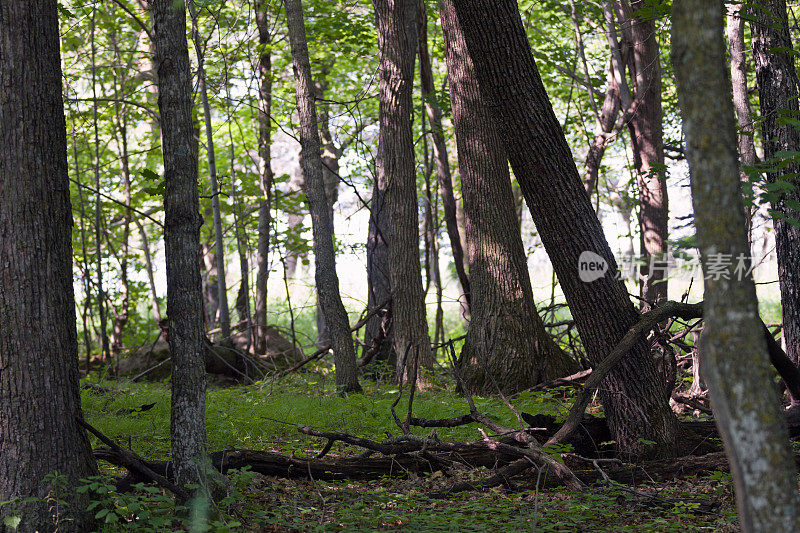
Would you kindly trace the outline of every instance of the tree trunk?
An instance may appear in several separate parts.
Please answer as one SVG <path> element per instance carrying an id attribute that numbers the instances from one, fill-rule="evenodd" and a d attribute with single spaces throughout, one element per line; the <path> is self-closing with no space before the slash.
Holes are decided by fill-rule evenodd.
<path id="1" fill-rule="evenodd" d="M 66 128 L 63 109 L 57 8 L 54 1 L 0 3 L 0 185 L 0 323 L 0 454 L 0 501 L 32 497 L 40 500 L 2 506 L 2 516 L 18 516 L 22 519 L 16 531 L 85 531 L 93 529 L 92 514 L 83 511 L 89 501 L 72 490 L 81 478 L 97 473 L 87 436 L 75 418 L 83 419 L 78 388 L 78 349 L 72 271 L 72 217 L 69 194 Z M 47 498 L 51 496 L 66 500 L 69 505 L 59 509 L 56 517 Z M 52 485 L 46 476 L 58 472 L 64 485 Z"/>
<path id="2" fill-rule="evenodd" d="M 747 60 L 745 54 L 744 27 L 744 20 L 741 16 L 742 5 L 733 3 L 727 5 L 727 26 L 728 48 L 731 59 L 730 69 L 733 94 L 733 100 L 739 129 L 738 142 L 740 157 L 740 177 L 743 182 L 748 181 L 747 168 L 755 165 L 757 160 L 754 136 L 755 132 L 751 111 L 747 83 Z M 750 206 L 746 208 L 748 239 L 749 243 L 752 239 L 752 228 L 754 209 Z"/>
<path id="3" fill-rule="evenodd" d="M 800 165 L 793 156 L 787 161 L 777 154 L 800 150 L 800 132 L 793 122 L 798 115 L 798 80 L 789 30 L 785 0 L 763 0 L 754 11 L 755 19 L 751 22 L 752 42 L 760 100 L 765 161 L 774 166 L 787 163 L 786 168 L 775 168 L 767 173 L 767 178 L 772 187 L 791 185 L 789 192 L 785 187 L 771 189 L 778 198 L 772 204 L 779 278 L 783 316 L 783 334 L 787 355 L 800 366 L 800 270 L 797 266 L 800 262 L 800 228 L 788 221 L 800 219 L 797 204 L 800 200 Z"/>
<path id="4" fill-rule="evenodd" d="M 716 422 L 723 440 L 734 478 L 741 527 L 746 532 L 791 532 L 799 530 L 795 471 L 786 428 L 780 409 L 759 316 L 755 287 L 752 277 L 735 273 L 735 263 L 728 266 L 724 278 L 709 274 L 708 264 L 716 254 L 747 258 L 749 253 L 738 168 L 736 129 L 729 82 L 725 66 L 725 47 L 723 39 L 723 1 L 679 0 L 673 6 L 673 56 L 686 137 L 686 149 L 690 170 L 698 240 L 705 275 L 704 326 L 701 341 L 702 363 L 711 395 Z"/>
<path id="5" fill-rule="evenodd" d="M 100 322 L 100 339 L 102 351 L 101 355 L 106 365 L 110 367 L 111 357 L 107 330 L 106 295 L 104 288 L 102 262 L 102 211 L 100 173 L 100 141 L 99 137 L 96 80 L 96 6 L 92 9 L 91 30 L 91 67 L 92 93 L 93 99 L 92 110 L 94 141 L 94 162 L 95 210 L 94 224 L 95 236 L 95 255 L 97 280 L 96 280 L 98 295 L 97 299 Z"/>
<path id="6" fill-rule="evenodd" d="M 150 251 L 149 239 L 143 225 L 138 219 L 134 219 L 135 222 L 139 231 L 145 263 L 145 267 L 148 278 L 149 287 L 150 289 L 152 309 L 154 317 L 157 323 L 161 321 L 161 317 L 160 306 L 155 285 L 154 272 Z"/>
<path id="7" fill-rule="evenodd" d="M 180 485 L 196 484 L 207 497 L 215 488 L 206 448 L 203 308 L 199 259 L 201 218 L 199 210 L 197 154 L 192 117 L 191 80 L 184 5 L 168 0 L 150 0 L 150 12 L 153 23 L 154 45 L 159 84 L 158 93 L 165 180 L 164 206 L 165 212 L 165 246 L 167 285 L 167 312 L 169 323 L 168 338 L 172 360 L 171 429 L 171 448 L 176 480 Z"/>
<path id="8" fill-rule="evenodd" d="M 610 64 L 608 70 L 605 95 L 594 137 L 590 146 L 586 157 L 584 174 L 582 179 L 587 192 L 591 197 L 598 185 L 599 171 L 605 151 L 609 143 L 614 137 L 621 106 L 614 67 Z M 610 27 L 609 31 L 614 31 Z M 590 93 L 590 98 L 594 97 Z"/>
<path id="9" fill-rule="evenodd" d="M 431 369 L 433 360 L 428 330 L 419 256 L 419 245 L 416 178 L 411 118 L 413 77 L 417 43 L 417 0 L 374 0 L 380 59 L 379 117 L 380 127 L 376 164 L 377 170 L 376 188 L 386 191 L 385 204 L 387 227 L 381 227 L 388 244 L 388 262 L 391 293 L 393 299 L 392 314 L 395 351 L 398 355 L 398 372 L 404 355 L 407 351 L 410 357 L 405 370 L 410 370 L 415 359 L 419 365 Z"/>
<path id="10" fill-rule="evenodd" d="M 421 81 L 421 92 L 425 107 L 425 111 L 430 124 L 437 178 L 441 196 L 446 227 L 451 247 L 455 268 L 465 302 L 467 314 L 471 313 L 471 292 L 470 283 L 465 266 L 464 254 L 456 214 L 456 203 L 453 191 L 453 185 L 442 121 L 442 113 L 437 101 L 427 40 L 427 11 L 424 0 L 419 2 L 419 16 L 418 20 L 419 36 L 419 50 Z"/>
<path id="11" fill-rule="evenodd" d="M 473 67 L 450 0 L 446 0 L 440 5 L 454 123 L 456 133 L 469 253 L 468 257 L 473 293 L 471 318 L 461 356 L 462 373 L 471 391 L 479 393 L 496 393 L 499 389 L 506 394 L 519 392 L 541 382 L 569 375 L 579 370 L 577 364 L 561 351 L 546 331 L 534 305 L 531 283 L 516 215 L 506 154 L 490 112 L 482 101 Z"/>
<path id="12" fill-rule="evenodd" d="M 641 280 L 641 296 L 650 303 L 667 299 L 666 269 L 663 256 L 668 252 L 668 201 L 663 141 L 662 78 L 655 20 L 632 15 L 632 11 L 645 7 L 645 0 L 633 0 L 629 6 L 628 0 L 620 0 L 632 40 L 632 52 L 630 64 L 630 73 L 635 94 L 634 110 L 628 123 L 632 143 L 640 200 L 640 239 L 643 264 L 640 270 Z"/>
<path id="13" fill-rule="evenodd" d="M 199 33 L 199 24 L 194 1 L 189 1 L 188 4 L 191 21 L 193 40 L 198 63 L 198 87 L 203 107 L 206 139 L 206 149 L 208 162 L 214 235 L 219 309 L 219 324 L 223 340 L 231 337 L 230 323 L 230 314 L 227 295 L 224 236 L 222 231 L 221 210 L 218 185 L 211 113 L 207 92 L 203 50 Z"/>
<path id="14" fill-rule="evenodd" d="M 360 391 L 356 361 L 347 314 L 340 296 L 334 249 L 332 223 L 326 198 L 315 102 L 302 8 L 300 0 L 284 0 L 296 83 L 297 105 L 299 117 L 299 134 L 301 145 L 300 159 L 306 182 L 306 195 L 312 219 L 314 243 L 316 288 L 329 332 L 334 356 L 337 388 L 341 394 Z"/>
<path id="15" fill-rule="evenodd" d="M 270 122 L 272 94 L 272 66 L 270 45 L 272 38 L 267 10 L 270 4 L 264 0 L 256 0 L 254 7 L 259 40 L 259 54 L 258 63 L 261 82 L 259 90 L 258 119 L 258 149 L 260 161 L 259 174 L 259 184 L 262 196 L 259 202 L 258 216 L 257 271 L 256 277 L 254 318 L 256 325 L 256 353 L 265 353 L 267 338 L 267 307 L 269 264 L 272 189 L 274 176 L 271 167 L 271 126 Z"/>
<path id="16" fill-rule="evenodd" d="M 617 267 L 599 222 L 581 182 L 570 150 L 542 83 L 524 31 L 516 2 L 512 0 L 453 0 L 455 9 L 475 70 L 484 103 L 492 109 L 501 137 L 543 243 L 553 264 L 590 360 L 596 364 L 603 360 L 639 316 L 629 299 L 623 281 L 615 279 Z M 666 456 L 674 453 L 677 422 L 669 407 L 664 382 L 660 378 L 646 344 L 642 341 L 609 376 L 600 392 L 606 416 L 617 444 L 622 451 L 636 455 Z M 596 279 L 588 268 L 593 262 L 608 268 L 604 275 Z M 656 445 L 649 446 L 645 441 L 654 441 Z"/>

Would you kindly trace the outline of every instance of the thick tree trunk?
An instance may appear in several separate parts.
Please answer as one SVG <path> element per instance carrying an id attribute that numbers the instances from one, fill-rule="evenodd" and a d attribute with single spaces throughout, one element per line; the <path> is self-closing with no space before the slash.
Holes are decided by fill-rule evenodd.
<path id="1" fill-rule="evenodd" d="M 284 0 L 296 83 L 297 106 L 299 117 L 299 134 L 301 145 L 300 161 L 306 180 L 306 195 L 312 220 L 314 243 L 316 287 L 330 337 L 334 356 L 337 389 L 342 393 L 356 392 L 361 390 L 358 380 L 358 373 L 355 355 L 347 314 L 341 299 L 336 266 L 332 222 L 326 197 L 322 163 L 313 85 L 301 3 L 297 0 Z"/>
<path id="2" fill-rule="evenodd" d="M 388 217 L 386 203 L 386 192 L 381 183 L 376 182 L 374 187 L 370 204 L 370 215 L 366 248 L 367 264 L 368 309 L 372 310 L 393 297 L 390 288 L 389 265 L 389 255 L 386 236 L 388 223 Z M 394 366 L 397 361 L 397 355 L 394 349 L 394 332 L 391 326 L 392 316 L 390 304 L 386 315 L 375 314 L 365 325 L 365 332 L 363 356 L 375 351 L 374 360 L 379 361 L 385 361 Z"/>
<path id="3" fill-rule="evenodd" d="M 469 253 L 468 257 L 473 294 L 471 318 L 461 356 L 462 373 L 471 391 L 481 393 L 496 393 L 498 389 L 507 394 L 521 391 L 541 382 L 569 375 L 579 370 L 577 364 L 561 351 L 548 334 L 534 304 L 531 283 L 516 215 L 506 153 L 489 110 L 482 101 L 472 65 L 451 0 L 446 0 L 440 5 L 454 123 L 456 133 Z"/>
<path id="4" fill-rule="evenodd" d="M 0 501 L 32 497 L 40 500 L 3 506 L 2 516 L 20 516 L 19 532 L 93 530 L 92 514 L 83 512 L 88 502 L 73 491 L 51 493 L 52 486 L 45 476 L 58 472 L 71 490 L 81 478 L 97 473 L 87 436 L 76 420 L 82 416 L 78 387 L 78 349 L 72 273 L 72 222 L 67 164 L 67 142 L 62 96 L 58 18 L 55 0 L 35 2 L 2 2 L 0 8 L 0 179 L 0 328 Z M 54 494 L 70 503 L 56 515 L 45 498 Z"/>
<path id="5" fill-rule="evenodd" d="M 380 228 L 387 241 L 389 276 L 393 301 L 392 312 L 395 351 L 400 355 L 409 352 L 408 370 L 415 358 L 421 366 L 432 367 L 433 361 L 429 338 L 419 256 L 419 245 L 416 179 L 411 119 L 413 77 L 417 43 L 417 0 L 374 0 L 380 59 L 380 130 L 376 163 L 377 171 L 376 188 L 385 191 L 386 226 Z M 397 365 L 403 365 L 400 357 Z"/>
<path id="6" fill-rule="evenodd" d="M 191 19 L 192 32 L 195 51 L 198 62 L 198 85 L 204 113 L 204 123 L 206 138 L 206 149 L 209 174 L 215 249 L 219 311 L 219 324 L 223 339 L 229 339 L 231 335 L 230 324 L 230 314 L 227 295 L 227 287 L 225 261 L 225 249 L 221 218 L 221 208 L 216 166 L 215 149 L 211 114 L 206 84 L 203 49 L 199 32 L 198 19 L 194 2 L 187 2 Z"/>
<path id="7" fill-rule="evenodd" d="M 446 143 L 442 122 L 442 112 L 437 102 L 430 56 L 428 49 L 427 36 L 427 11 L 424 1 L 420 1 L 418 22 L 419 34 L 419 50 L 421 81 L 421 92 L 427 117 L 429 121 L 433 143 L 433 157 L 435 161 L 437 179 L 441 195 L 447 232 L 449 239 L 456 272 L 466 304 L 466 312 L 471 314 L 471 292 L 470 283 L 465 266 L 464 253 L 458 227 L 456 212 L 456 203 L 453 191 L 453 184 Z"/>
<path id="8" fill-rule="evenodd" d="M 772 202 L 773 217 L 783 318 L 783 333 L 787 355 L 800 366 L 800 267 L 800 229 L 786 219 L 800 220 L 800 212 L 796 207 L 800 197 L 800 165 L 793 156 L 789 162 L 777 154 L 800 150 L 800 132 L 793 122 L 798 115 L 798 80 L 789 30 L 785 0 L 763 0 L 753 14 L 755 18 L 751 23 L 753 53 L 755 58 L 756 74 L 760 100 L 765 161 L 773 165 L 788 163 L 785 168 L 777 168 L 767 173 L 767 178 L 770 183 L 782 182 L 793 187 L 789 192 L 782 188 L 773 191 L 778 195 L 778 200 Z"/>
<path id="9" fill-rule="evenodd" d="M 214 489 L 206 447 L 205 406 L 205 380 L 203 315 L 199 256 L 201 218 L 199 210 L 197 154 L 192 118 L 191 81 L 184 6 L 169 0 L 150 0 L 150 12 L 153 23 L 154 45 L 159 84 L 158 101 L 160 115 L 165 179 L 164 207 L 165 211 L 165 246 L 167 285 L 167 312 L 169 323 L 168 338 L 172 360 L 171 429 L 171 448 L 177 482 L 181 485 L 195 484 L 207 495 Z"/>
<path id="10" fill-rule="evenodd" d="M 501 137 L 541 238 L 555 269 L 590 360 L 596 364 L 603 360 L 639 316 L 629 299 L 623 281 L 615 279 L 617 267 L 601 227 L 583 187 L 568 145 L 545 91 L 526 37 L 516 1 L 511 0 L 452 0 L 475 70 L 484 103 L 492 109 Z M 608 377 L 600 393 L 606 416 L 617 444 L 625 453 L 666 456 L 674 453 L 677 422 L 668 405 L 664 382 L 660 378 L 646 343 L 641 342 Z M 602 277 L 593 280 L 587 267 L 592 261 L 609 269 Z M 654 441 L 657 445 L 649 446 L 642 441 Z"/>
<path id="11" fill-rule="evenodd" d="M 272 186 L 274 177 L 271 167 L 271 134 L 272 66 L 270 46 L 272 38 L 267 10 L 270 4 L 264 0 L 257 0 L 254 5 L 259 41 L 259 55 L 258 60 L 260 81 L 258 112 L 258 150 L 260 162 L 259 173 L 259 184 L 262 196 L 259 202 L 258 216 L 257 269 L 256 279 L 254 319 L 256 326 L 255 348 L 257 353 L 265 353 L 267 340 L 267 307 L 269 267 Z"/>
<path id="12" fill-rule="evenodd" d="M 631 75 L 635 94 L 634 109 L 628 124 L 632 142 L 640 199 L 640 241 L 643 264 L 640 270 L 641 280 L 641 296 L 651 303 L 667 299 L 666 269 L 663 256 L 668 252 L 668 201 L 663 141 L 662 79 L 659 47 L 656 34 L 656 28 L 654 19 L 633 16 L 631 9 L 638 10 L 645 6 L 645 0 L 633 0 L 629 6 L 627 0 L 620 0 L 632 40 Z"/>
<path id="13" fill-rule="evenodd" d="M 705 272 L 704 328 L 701 339 L 702 363 L 711 395 L 716 422 L 722 436 L 734 478 L 741 527 L 746 532 L 792 532 L 798 530 L 797 486 L 786 426 L 780 410 L 759 315 L 754 281 L 750 275 L 737 276 L 734 262 L 723 277 L 708 275 L 708 262 L 717 254 L 747 257 L 749 250 L 738 168 L 736 129 L 729 82 L 725 66 L 725 47 L 723 39 L 723 1 L 679 0 L 673 6 L 673 55 L 686 136 L 699 248 Z"/>
<path id="14" fill-rule="evenodd" d="M 731 60 L 730 68 L 733 93 L 733 100 L 739 129 L 738 142 L 740 157 L 740 175 L 743 182 L 748 180 L 746 169 L 755 165 L 757 159 L 754 136 L 755 131 L 751 111 L 747 83 L 747 59 L 745 53 L 744 26 L 744 20 L 741 16 L 742 5 L 733 3 L 727 5 L 727 25 L 728 47 Z M 751 205 L 746 208 L 747 222 L 748 242 L 752 241 L 752 227 L 754 212 Z"/>

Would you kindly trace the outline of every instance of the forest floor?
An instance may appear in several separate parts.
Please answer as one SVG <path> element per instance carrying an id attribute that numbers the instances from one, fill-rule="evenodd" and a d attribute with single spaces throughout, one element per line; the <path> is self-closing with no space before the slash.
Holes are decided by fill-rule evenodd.
<path id="1" fill-rule="evenodd" d="M 128 493 L 114 492 L 110 476 L 119 477 L 123 472 L 100 460 L 100 467 L 105 477 L 88 485 L 104 531 L 134 530 L 139 531 L 414 531 L 738 531 L 731 476 L 722 472 L 637 485 L 635 495 L 627 486 L 596 484 L 580 491 L 538 488 L 536 471 L 517 483 L 515 492 L 497 489 L 474 493 L 462 493 L 442 498 L 434 495 L 452 485 L 455 479 L 441 473 L 404 479 L 384 478 L 373 481 L 326 481 L 280 479 L 246 471 L 233 474 L 232 493 L 203 525 L 192 527 L 170 496 L 151 486 Z M 280 381 L 229 387 L 211 386 L 208 393 L 207 418 L 209 450 L 247 449 L 269 451 L 295 457 L 314 457 L 326 441 L 298 433 L 298 426 L 341 432 L 380 441 L 400 433 L 390 412 L 399 390 L 396 385 L 377 385 L 364 379 L 365 393 L 344 398 L 337 396 L 332 377 L 324 367 L 317 371 L 292 375 Z M 147 459 L 162 460 L 169 458 L 170 391 L 168 383 L 133 383 L 91 378 L 83 380 L 82 399 L 86 420 L 115 441 Z M 467 401 L 453 393 L 445 378 L 415 396 L 414 415 L 425 418 L 445 418 L 468 413 Z M 561 388 L 544 392 L 524 393 L 510 400 L 519 411 L 565 417 L 571 403 L 572 390 Z M 498 399 L 475 397 L 476 408 L 503 424 L 513 427 L 516 416 Z M 435 432 L 440 439 L 466 442 L 481 438 L 477 423 Z M 331 457 L 356 456 L 364 450 L 337 442 L 330 451 Z M 482 479 L 490 473 L 486 468 L 461 472 L 461 479 Z M 715 504 L 712 512 L 699 512 L 697 499 Z M 414 434 L 430 437 L 431 429 L 415 428 Z M 405 398 L 397 408 L 404 413 Z M 101 444 L 92 437 L 94 447 Z"/>

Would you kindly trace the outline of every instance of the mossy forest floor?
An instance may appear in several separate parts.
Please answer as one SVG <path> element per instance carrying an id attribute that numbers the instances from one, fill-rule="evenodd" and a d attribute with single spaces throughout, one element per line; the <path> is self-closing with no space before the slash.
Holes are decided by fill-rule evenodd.
<path id="1" fill-rule="evenodd" d="M 616 486 L 594 485 L 580 492 L 558 489 L 537 490 L 536 472 L 518 484 L 518 492 L 495 490 L 479 493 L 461 493 L 445 499 L 430 496 L 454 483 L 454 478 L 441 473 L 410 479 L 383 479 L 376 481 L 300 481 L 266 477 L 247 471 L 232 475 L 232 494 L 207 516 L 190 520 L 169 496 L 154 487 L 141 488 L 135 493 L 119 494 L 113 491 L 108 477 L 90 487 L 103 531 L 131 530 L 140 531 L 202 530 L 209 531 L 640 531 L 737 531 L 731 476 L 718 472 L 703 476 L 639 485 L 636 490 L 657 496 L 655 504 Z M 313 457 L 326 442 L 297 433 L 299 425 L 381 440 L 399 433 L 389 410 L 399 391 L 396 386 L 363 381 L 365 393 L 344 398 L 337 396 L 331 375 L 322 371 L 296 374 L 276 382 L 234 387 L 209 386 L 207 412 L 208 442 L 211 451 L 241 448 L 271 451 L 299 457 Z M 89 378 L 82 381 L 82 400 L 87 422 L 146 459 L 168 459 L 170 396 L 169 383 L 135 383 Z M 428 389 L 417 394 L 413 405 L 416 417 L 445 418 L 468 412 L 467 403 L 445 383 L 432 383 Z M 565 388 L 543 393 L 524 393 L 511 400 L 517 409 L 533 414 L 566 415 L 572 394 Z M 475 398 L 478 409 L 511 427 L 515 422 L 514 414 L 500 401 L 490 398 Z M 436 430 L 440 439 L 467 441 L 481 438 L 476 423 L 458 428 Z M 718 504 L 713 514 L 697 513 L 692 498 L 711 500 Z M 337 442 L 329 454 L 333 456 L 354 456 L 364 451 Z M 486 477 L 487 469 L 460 472 L 461 479 Z M 100 461 L 104 476 L 121 476 L 122 472 Z M 432 431 L 416 427 L 415 434 L 428 437 Z"/>

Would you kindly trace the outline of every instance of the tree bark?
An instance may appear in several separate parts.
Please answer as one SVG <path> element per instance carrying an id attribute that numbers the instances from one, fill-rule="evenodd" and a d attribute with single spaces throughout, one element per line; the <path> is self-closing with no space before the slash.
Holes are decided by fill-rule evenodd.
<path id="1" fill-rule="evenodd" d="M 471 318 L 461 356 L 462 376 L 472 392 L 512 394 L 529 388 L 543 381 L 565 376 L 579 370 L 577 364 L 555 344 L 545 329 L 535 307 L 527 264 L 516 214 L 506 153 L 490 112 L 481 99 L 477 80 L 451 0 L 445 0 L 441 5 L 441 14 L 464 205 L 469 265 L 473 293 Z"/>
<path id="2" fill-rule="evenodd" d="M 456 203 L 453 191 L 453 183 L 442 122 L 442 111 L 437 101 L 430 55 L 428 50 L 427 35 L 427 10 L 424 1 L 420 1 L 418 22 L 419 36 L 419 51 L 421 82 L 421 92 L 426 114 L 430 125 L 433 142 L 433 157 L 435 161 L 437 179 L 441 195 L 446 227 L 451 247 L 456 273 L 459 281 L 466 306 L 465 310 L 466 314 L 471 314 L 471 292 L 470 281 L 466 271 L 464 255 L 456 214 Z"/>
<path id="3" fill-rule="evenodd" d="M 493 110 L 501 137 L 541 238 L 555 269 L 590 360 L 596 364 L 603 360 L 639 316 L 629 299 L 623 282 L 615 278 L 618 270 L 600 224 L 582 184 L 570 150 L 542 83 L 524 31 L 516 1 L 454 0 L 455 9 L 475 70 L 484 104 Z M 640 342 L 629 354 L 625 361 L 610 374 L 600 394 L 606 416 L 617 444 L 622 451 L 636 455 L 670 455 L 674 451 L 677 422 L 668 405 L 664 382 L 660 378 L 645 342 Z M 605 275 L 590 282 L 582 281 L 579 269 L 588 257 L 608 267 Z M 643 441 L 656 442 L 656 446 L 648 446 Z"/>
<path id="4" fill-rule="evenodd" d="M 169 322 L 168 338 L 172 361 L 171 427 L 171 447 L 176 479 L 179 485 L 197 484 L 200 492 L 209 495 L 214 489 L 206 447 L 205 406 L 205 383 L 203 314 L 199 257 L 201 217 L 199 211 L 197 153 L 192 118 L 192 91 L 184 6 L 169 0 L 150 0 L 150 13 L 153 23 L 155 57 L 158 76 L 158 95 L 165 180 L 164 208 L 165 212 L 165 246 L 167 285 L 167 314 Z"/>
<path id="5" fill-rule="evenodd" d="M 306 195 L 312 219 L 314 243 L 316 288 L 329 333 L 334 356 L 337 389 L 342 393 L 357 392 L 361 390 L 358 380 L 358 372 L 347 314 L 340 296 L 333 240 L 333 229 L 325 189 L 313 85 L 301 3 L 300 0 L 284 0 L 296 83 L 297 106 L 299 117 L 299 134 L 301 145 L 300 159 L 306 182 Z"/>
<path id="6" fill-rule="evenodd" d="M 733 93 L 733 99 L 739 131 L 738 142 L 740 157 L 740 177 L 743 182 L 748 181 L 747 168 L 755 166 L 757 159 L 754 136 L 755 132 L 751 111 L 747 83 L 747 59 L 745 55 L 744 20 L 741 16 L 742 5 L 733 3 L 727 5 L 727 25 L 728 47 L 731 60 L 730 68 Z M 748 207 L 746 211 L 747 219 L 748 242 L 752 241 L 752 227 L 754 212 L 753 207 Z"/>
<path id="7" fill-rule="evenodd" d="M 680 0 L 673 5 L 673 53 L 680 105 L 683 113 L 699 247 L 705 275 L 704 328 L 701 339 L 702 363 L 711 395 L 716 422 L 722 436 L 734 478 L 740 521 L 743 531 L 792 532 L 798 529 L 797 489 L 787 431 L 774 386 L 760 319 L 754 281 L 750 275 L 737 275 L 734 264 L 728 266 L 724 277 L 709 275 L 708 264 L 716 254 L 747 258 L 749 253 L 738 168 L 736 129 L 729 82 L 726 71 L 723 32 L 724 5 L 722 1 Z"/>
<path id="8" fill-rule="evenodd" d="M 380 127 L 376 164 L 377 176 L 376 188 L 385 192 L 386 227 L 380 228 L 388 245 L 388 262 L 391 293 L 393 299 L 392 314 L 395 352 L 399 355 L 406 353 L 410 345 L 409 357 L 414 356 L 420 365 L 429 368 L 434 365 L 429 338 L 419 256 L 419 245 L 416 179 L 411 119 L 413 77 L 417 43 L 417 0 L 374 0 L 380 59 L 379 117 Z M 411 358 L 405 369 L 412 369 Z M 399 357 L 398 366 L 404 363 Z"/>
<path id="9" fill-rule="evenodd" d="M 93 529 L 92 514 L 84 511 L 88 501 L 72 490 L 64 491 L 45 477 L 58 471 L 67 490 L 73 488 L 81 478 L 97 473 L 87 436 L 75 418 L 83 419 L 78 388 L 78 349 L 72 273 L 72 218 L 68 177 L 66 127 L 63 108 L 58 18 L 55 0 L 36 2 L 4 2 L 0 4 L 0 187 L 0 330 L 0 495 L 0 501 L 32 497 L 40 500 L 3 506 L 3 516 L 20 516 L 18 531 L 84 531 Z M 70 506 L 60 507 L 57 517 L 46 500 L 49 494 L 67 501 Z"/>
<path id="10" fill-rule="evenodd" d="M 788 186 L 772 191 L 777 199 L 772 202 L 772 208 L 783 316 L 783 335 L 788 356 L 800 367 L 800 271 L 797 267 L 800 262 L 800 229 L 786 219 L 800 220 L 800 213 L 797 208 L 800 201 L 800 165 L 793 156 L 788 162 L 777 154 L 784 151 L 796 151 L 800 149 L 800 131 L 792 122 L 798 115 L 798 80 L 789 30 L 785 0 L 763 0 L 754 11 L 754 19 L 751 23 L 752 43 L 756 67 L 756 76 L 760 100 L 765 161 L 774 166 L 786 163 L 785 168 L 774 168 L 767 172 L 767 180 L 774 186 L 781 184 Z"/>
<path id="11" fill-rule="evenodd" d="M 259 184 L 262 196 L 259 202 L 258 216 L 257 269 L 256 279 L 254 319 L 256 326 L 255 348 L 257 353 L 265 353 L 267 340 L 267 301 L 268 291 L 270 239 L 272 189 L 274 176 L 271 167 L 271 136 L 272 66 L 270 45 L 272 40 L 267 10 L 270 4 L 264 0 L 257 0 L 254 5 L 259 42 L 259 53 L 258 62 L 260 79 L 258 111 L 258 150 L 260 162 L 259 171 Z"/>
<path id="12" fill-rule="evenodd" d="M 659 48 L 654 20 L 633 15 L 632 11 L 645 7 L 645 0 L 620 0 L 622 12 L 626 14 L 625 24 L 629 25 L 629 34 L 632 38 L 632 49 L 630 71 L 635 97 L 633 112 L 628 123 L 632 143 L 640 200 L 640 239 L 643 264 L 640 270 L 641 282 L 641 296 L 650 303 L 667 299 L 666 269 L 663 256 L 668 252 L 668 200 L 663 142 L 662 80 Z"/>

